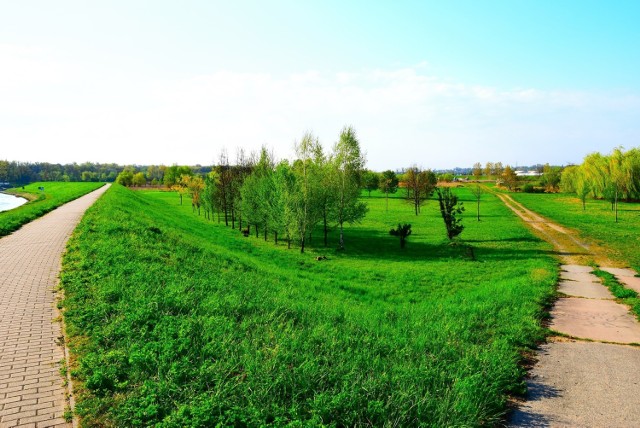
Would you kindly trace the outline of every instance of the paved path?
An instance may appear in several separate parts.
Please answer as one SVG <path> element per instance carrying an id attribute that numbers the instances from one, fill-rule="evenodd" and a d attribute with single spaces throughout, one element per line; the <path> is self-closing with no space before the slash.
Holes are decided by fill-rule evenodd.
<path id="1" fill-rule="evenodd" d="M 587 264 L 594 262 L 601 266 L 615 266 L 606 256 L 606 250 L 578 239 L 577 234 L 546 219 L 528 209 L 507 195 L 501 194 L 497 196 L 541 237 L 552 244 L 563 262 L 558 290 L 562 295 L 551 310 L 550 329 L 570 337 L 550 337 L 549 342 L 541 346 L 537 354 L 537 362 L 529 374 L 527 397 L 511 415 L 510 427 L 640 427 L 640 376 L 636 373 L 640 363 L 640 347 L 624 345 L 640 344 L 640 324 L 625 306 L 616 303 L 613 296 Z M 640 286 L 634 272 L 628 269 L 603 267 L 629 288 Z"/>
<path id="2" fill-rule="evenodd" d="M 67 204 L 28 224 L 12 234 L 0 239 L 0 427 L 68 427 L 62 415 L 66 405 L 63 379 L 60 374 L 61 362 L 64 358 L 64 349 L 60 344 L 61 332 L 60 323 L 53 321 L 59 316 L 55 305 L 56 289 L 61 263 L 61 257 L 67 241 L 86 209 L 107 189 L 108 185 Z"/>

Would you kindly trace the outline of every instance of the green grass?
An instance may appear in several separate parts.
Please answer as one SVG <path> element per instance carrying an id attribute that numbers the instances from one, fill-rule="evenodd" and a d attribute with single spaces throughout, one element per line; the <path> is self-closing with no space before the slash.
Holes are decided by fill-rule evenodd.
<path id="1" fill-rule="evenodd" d="M 17 208 L 8 211 L 0 212 L 0 236 L 4 236 L 18 229 L 23 225 L 47 213 L 63 204 L 79 197 L 104 185 L 104 183 L 82 182 L 35 182 L 20 188 L 9 189 L 6 193 L 10 193 L 25 197 L 31 201 Z M 38 190 L 39 187 L 45 187 L 44 193 Z"/>
<path id="2" fill-rule="evenodd" d="M 597 243 L 602 244 L 612 251 L 608 254 L 610 258 L 627 263 L 640 273 L 640 253 L 637 249 L 640 245 L 640 204 L 620 202 L 619 207 L 619 222 L 615 224 L 615 216 L 608 201 L 594 200 L 588 200 L 584 211 L 580 200 L 573 195 L 567 194 L 534 194 L 512 193 L 512 197 L 534 211 L 565 226 L 575 229 L 584 237 Z"/>
<path id="3" fill-rule="evenodd" d="M 403 200 L 392 198 L 388 212 L 380 195 L 366 199 L 371 211 L 361 225 L 346 228 L 346 252 L 322 248 L 318 231 L 307 253 L 251 237 L 192 214 L 190 204 L 180 205 L 176 193 L 132 192 L 115 184 L 87 213 L 69 243 L 61 281 L 65 291 L 64 314 L 74 362 L 71 369 L 79 390 L 76 409 L 85 426 L 354 426 L 467 426 L 496 425 L 505 414 L 507 395 L 524 392 L 522 354 L 545 335 L 539 323 L 553 294 L 558 269 L 548 245 L 538 240 L 492 195 L 483 195 L 483 221 L 476 222 L 470 195 L 459 189 L 469 205 L 461 244 L 449 246 L 435 202 L 430 200 L 418 218 Z M 399 222 L 412 222 L 414 232 L 403 252 L 397 239 L 387 232 Z M 329 260 L 315 261 L 316 255 L 326 255 Z M 333 231 L 331 241 L 334 249 L 338 239 Z M 470 260 L 470 246 L 477 261 Z"/>

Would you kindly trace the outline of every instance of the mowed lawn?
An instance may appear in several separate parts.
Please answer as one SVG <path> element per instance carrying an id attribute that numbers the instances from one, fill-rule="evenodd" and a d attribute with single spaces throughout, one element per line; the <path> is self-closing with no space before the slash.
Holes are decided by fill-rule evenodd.
<path id="1" fill-rule="evenodd" d="M 376 194 L 367 199 L 371 211 L 361 224 L 345 228 L 345 252 L 336 252 L 337 234 L 332 231 L 330 248 L 323 248 L 319 229 L 306 253 L 263 238 L 244 237 L 237 231 L 193 213 L 187 198 L 182 207 L 175 192 L 134 192 L 115 184 L 87 213 L 69 243 L 61 281 L 65 291 L 64 315 L 74 362 L 71 369 L 78 388 L 77 409 L 85 426 L 392 426 L 464 426 L 497 425 L 505 413 L 508 394 L 523 392 L 522 353 L 545 335 L 539 321 L 545 316 L 544 306 L 553 296 L 558 264 L 549 253 L 550 247 L 533 236 L 493 195 L 483 195 L 481 223 L 475 220 L 475 205 L 469 200 L 461 243 L 449 246 L 435 200 L 429 201 L 418 218 L 403 200 L 393 197 L 386 212 L 385 199 Z M 414 232 L 403 251 L 388 231 L 399 222 L 411 222 Z M 457 189 L 463 199 L 470 199 L 465 189 Z"/>
<path id="2" fill-rule="evenodd" d="M 586 210 L 583 210 L 582 201 L 574 195 L 568 194 L 537 194 L 511 193 L 512 197 L 534 211 L 550 219 L 575 230 L 588 239 L 604 245 L 611 250 L 609 254 L 610 258 L 627 263 L 640 273 L 640 233 L 640 203 L 619 202 L 619 221 L 615 224 L 615 213 L 611 210 L 611 202 L 600 200 L 586 200 Z"/>
<path id="3" fill-rule="evenodd" d="M 10 189 L 6 192 L 25 197 L 31 201 L 17 208 L 8 211 L 0 212 L 0 236 L 7 235 L 21 227 L 23 225 L 45 214 L 63 204 L 75 199 L 104 185 L 104 183 L 86 182 L 37 182 L 18 188 Z M 44 187 L 44 192 L 39 190 L 40 187 Z"/>

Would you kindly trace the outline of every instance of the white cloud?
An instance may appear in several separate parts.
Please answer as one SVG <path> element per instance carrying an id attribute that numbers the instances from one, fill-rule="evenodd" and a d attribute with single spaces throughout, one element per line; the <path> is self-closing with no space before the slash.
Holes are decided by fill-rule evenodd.
<path id="1" fill-rule="evenodd" d="M 637 94 L 609 94 L 468 85 L 424 74 L 424 65 L 399 69 L 354 71 L 350 70 L 332 74 L 314 70 L 282 76 L 224 71 L 178 79 L 162 75 L 160 71 L 147 75 L 125 69 L 83 62 L 74 63 L 35 48 L 0 45 L 0 118 L 1 157 L 22 160 L 62 161 L 114 161 L 122 163 L 212 163 L 222 147 L 256 149 L 263 144 L 269 145 L 282 157 L 290 156 L 293 143 L 306 130 L 313 130 L 328 149 L 336 139 L 343 124 L 353 124 L 357 130 L 372 167 L 377 169 L 401 167 L 415 162 L 428 167 L 468 166 L 475 162 L 492 160 L 507 163 L 523 163 L 579 161 L 585 153 L 595 150 L 607 151 L 618 144 L 630 146 L 637 143 L 640 132 L 635 118 L 640 112 L 640 100 Z"/>

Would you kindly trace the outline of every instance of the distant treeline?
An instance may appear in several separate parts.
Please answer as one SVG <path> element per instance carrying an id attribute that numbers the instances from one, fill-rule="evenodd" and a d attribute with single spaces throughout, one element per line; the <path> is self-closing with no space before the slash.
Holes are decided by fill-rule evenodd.
<path id="1" fill-rule="evenodd" d="M 144 173 L 149 179 L 149 183 L 158 184 L 163 184 L 167 171 L 173 172 L 178 166 L 173 166 L 157 165 L 126 167 L 115 163 L 85 163 L 59 164 L 40 162 L 35 163 L 0 160 L 0 183 L 10 183 L 14 185 L 22 185 L 38 181 L 60 181 L 111 182 L 115 181 L 119 173 L 126 168 Z M 212 167 L 196 165 L 188 168 L 195 173 L 205 174 L 211 171 Z"/>

